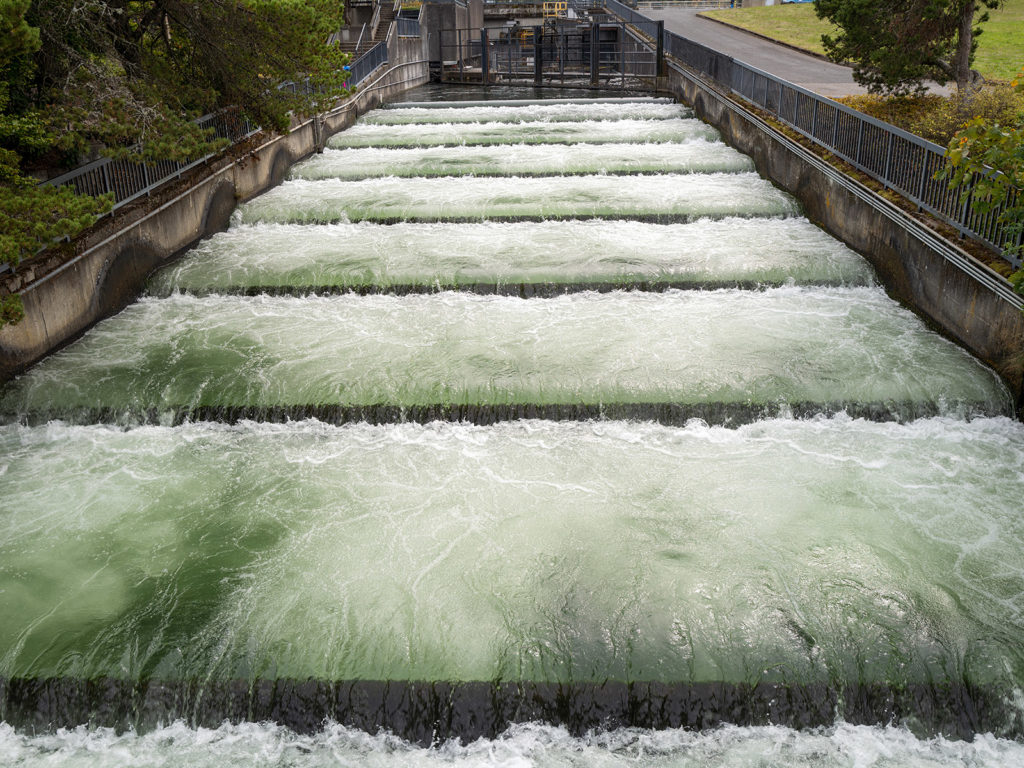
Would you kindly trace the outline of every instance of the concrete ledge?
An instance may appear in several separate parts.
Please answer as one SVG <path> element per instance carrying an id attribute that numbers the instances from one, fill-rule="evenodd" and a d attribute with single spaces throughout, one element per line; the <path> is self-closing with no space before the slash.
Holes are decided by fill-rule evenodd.
<path id="1" fill-rule="evenodd" d="M 204 238 L 226 228 L 235 205 L 265 191 L 283 180 L 292 164 L 323 148 L 326 137 L 351 125 L 359 115 L 379 105 L 386 97 L 429 80 L 428 67 L 420 38 L 402 38 L 389 43 L 389 64 L 367 79 L 363 89 L 324 116 L 295 123 L 288 135 L 273 137 L 239 159 L 210 168 L 209 173 L 186 190 L 114 233 L 96 242 L 84 241 L 80 253 L 64 260 L 54 259 L 27 265 L 4 280 L 7 291 L 21 293 L 26 317 L 17 325 L 0 328 L 0 381 L 9 379 L 49 353 L 77 338 L 95 323 L 123 309 L 140 294 L 150 273 Z"/>
<path id="2" fill-rule="evenodd" d="M 889 294 L 924 318 L 930 325 L 992 367 L 1010 387 L 1019 416 L 1024 405 L 1024 299 L 1013 292 L 1007 280 L 872 191 L 836 169 L 720 93 L 693 74 L 672 63 L 666 81 L 668 91 L 693 108 L 698 116 L 718 129 L 727 143 L 752 157 L 759 172 L 800 201 L 808 218 L 869 259 Z"/>

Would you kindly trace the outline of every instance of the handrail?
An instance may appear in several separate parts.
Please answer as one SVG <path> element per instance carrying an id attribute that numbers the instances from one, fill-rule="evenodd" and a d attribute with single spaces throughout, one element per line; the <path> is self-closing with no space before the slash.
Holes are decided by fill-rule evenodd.
<path id="1" fill-rule="evenodd" d="M 735 6 L 735 0 L 637 0 L 636 4 L 638 9 L 682 8 L 699 9 L 725 9 Z"/>
<path id="2" fill-rule="evenodd" d="M 417 19 L 411 19 L 398 16 L 396 19 L 396 35 L 399 37 L 421 37 L 421 22 Z"/>
<path id="3" fill-rule="evenodd" d="M 357 55 L 361 45 L 367 26 L 368 25 L 364 22 L 361 28 L 359 36 L 354 50 Z"/>
<path id="4" fill-rule="evenodd" d="M 394 0 L 391 17 L 392 21 L 389 25 L 386 37 L 385 39 L 390 43 L 393 37 L 401 36 L 399 31 L 402 26 L 399 22 L 402 3 L 402 0 Z"/>
<path id="5" fill-rule="evenodd" d="M 374 6 L 374 12 L 371 19 L 370 26 L 371 35 L 370 39 L 376 40 L 378 28 L 380 21 L 382 3 L 378 2 Z"/>
<path id="6" fill-rule="evenodd" d="M 662 38 L 665 52 L 713 81 L 721 88 L 760 108 L 805 137 L 952 226 L 963 236 L 969 236 L 1002 252 L 1017 270 L 1024 266 L 1020 257 L 1009 252 L 1011 248 L 1024 244 L 1024 233 L 1013 239 L 999 217 L 1024 191 L 1012 190 L 1002 205 L 986 214 L 977 214 L 970 205 L 973 184 L 950 189 L 946 182 L 936 180 L 935 175 L 948 163 L 944 148 L 892 125 L 866 115 L 764 71 L 665 29 Z M 656 22 L 616 0 L 604 0 L 608 9 L 630 24 L 652 30 Z M 648 35 L 656 40 L 656 32 Z"/>

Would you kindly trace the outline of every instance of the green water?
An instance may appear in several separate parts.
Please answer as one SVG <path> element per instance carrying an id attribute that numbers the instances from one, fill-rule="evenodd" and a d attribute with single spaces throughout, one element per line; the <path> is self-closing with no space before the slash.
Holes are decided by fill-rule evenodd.
<path id="1" fill-rule="evenodd" d="M 493 104 L 482 102 L 471 104 L 447 102 L 425 106 L 407 106 L 401 103 L 392 105 L 388 108 L 371 111 L 360 118 L 360 124 L 375 125 L 485 123 L 489 122 L 512 123 L 609 121 L 631 120 L 640 121 L 693 118 L 692 110 L 667 100 L 625 102 L 613 99 L 603 103 L 588 100 L 575 103 L 535 103 L 511 105 L 507 103 Z"/>
<path id="2" fill-rule="evenodd" d="M 933 334 L 876 288 L 781 288 L 759 292 L 743 291 L 575 294 L 545 300 L 455 293 L 409 296 L 243 297 L 174 295 L 165 299 L 144 299 L 101 324 L 77 344 L 54 355 L 9 387 L 0 404 L 9 418 L 26 412 L 71 417 L 76 409 L 108 408 L 133 413 L 190 406 L 505 404 L 596 403 L 889 403 L 924 403 L 945 412 L 1004 413 L 1010 400 L 995 375 L 954 345 Z"/>
<path id="3" fill-rule="evenodd" d="M 554 145 L 499 145 L 487 147 L 395 148 L 374 148 L 329 150 L 293 167 L 289 178 L 311 180 L 333 178 L 356 180 L 381 176 L 426 177 L 467 175 L 496 177 L 518 175 L 685 173 L 749 172 L 753 170 L 753 161 L 720 142 L 701 139 L 677 144 L 580 144 L 569 147 Z"/>
<path id="4" fill-rule="evenodd" d="M 730 216 L 761 217 L 798 215 L 800 209 L 793 199 L 753 173 L 703 174 L 636 176 L 507 177 L 497 178 L 378 178 L 355 181 L 330 180 L 289 180 L 239 208 L 234 217 L 238 223 L 319 223 L 373 221 L 385 223 L 411 221 L 542 220 L 556 218 L 639 218 L 665 223 Z"/>
<path id="5" fill-rule="evenodd" d="M 443 145 L 537 144 L 620 143 L 627 141 L 635 143 L 660 143 L 685 141 L 701 138 L 709 140 L 718 140 L 718 131 L 692 117 L 658 120 L 637 120 L 525 123 L 503 123 L 499 122 L 444 124 L 383 125 L 361 122 L 331 138 L 327 144 L 334 148 L 384 146 L 400 146 L 419 147 Z"/>
<path id="6" fill-rule="evenodd" d="M 0 675 L 243 678 L 442 680 L 887 681 L 1020 679 L 1024 658 L 1019 634 L 1024 538 L 1019 512 L 1020 425 L 1005 419 L 962 421 L 935 419 L 904 426 L 827 418 L 814 422 L 768 421 L 735 430 L 694 425 L 681 429 L 629 423 L 521 422 L 492 426 L 420 425 L 330 427 L 319 423 L 120 429 L 101 426 L 3 427 L 5 521 L 0 560 L 0 607 L 20 620 L 0 625 Z"/>
<path id="7" fill-rule="evenodd" d="M 0 765 L 371 765 L 560 766 L 1011 766 L 1021 762 L 1020 730 L 1024 668 L 1024 432 L 997 375 L 887 298 L 860 257 L 806 221 L 794 200 L 751 172 L 749 161 L 716 142 L 717 134 L 672 103 L 602 103 L 388 108 L 368 115 L 274 190 L 240 207 L 231 226 L 153 277 L 149 295 L 3 387 L 0 410 L 0 718 Z M 444 724 L 445 688 L 423 712 L 400 697 L 439 682 L 539 684 L 581 720 L 607 729 L 571 735 L 553 724 L 485 725 L 491 709 L 531 704 L 528 699 L 487 702 Z M 636 730 L 573 697 L 580 684 L 661 683 L 674 692 L 698 691 L 699 722 L 755 723 L 700 732 Z M 397 728 L 430 748 L 333 723 L 323 700 L 282 693 L 276 709 L 255 707 L 275 684 L 388 683 L 398 704 L 372 709 L 364 727 Z M 728 428 L 680 418 L 673 426 L 606 418 L 616 404 L 718 414 Z M 585 406 L 601 420 L 500 421 L 500 408 L 543 406 Z M 394 423 L 332 425 L 301 417 L 334 406 L 376 408 Z M 174 423 L 184 412 L 233 419 L 221 406 L 270 419 L 276 405 L 292 422 Z M 417 407 L 438 405 L 486 423 L 402 423 Z M 845 408 L 895 422 L 877 423 L 847 416 L 755 419 L 766 413 L 830 413 Z M 747 699 L 761 695 L 770 713 L 750 716 Z M 631 688 L 637 711 L 663 705 Z M 461 746 L 442 734 L 486 736 Z M 288 296 L 238 295 L 267 288 Z"/>
<path id="8" fill-rule="evenodd" d="M 199 244 L 186 257 L 156 274 L 150 281 L 150 291 L 162 296 L 177 291 L 199 294 L 261 286 L 339 287 L 388 289 L 393 286 L 457 286 L 482 283 L 501 285 L 553 283 L 557 285 L 590 284 L 630 285 L 638 282 L 712 284 L 733 282 L 871 284 L 874 278 L 864 259 L 801 217 L 782 219 L 745 219 L 701 220 L 688 224 L 660 225 L 620 220 L 456 224 L 444 223 L 377 225 L 371 223 L 328 225 L 238 225 Z"/>

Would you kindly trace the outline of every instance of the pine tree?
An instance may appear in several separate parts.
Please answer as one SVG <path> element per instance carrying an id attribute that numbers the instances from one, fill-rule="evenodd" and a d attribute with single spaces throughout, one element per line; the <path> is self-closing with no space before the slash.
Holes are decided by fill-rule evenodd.
<path id="1" fill-rule="evenodd" d="M 853 62 L 855 80 L 874 92 L 901 94 L 923 91 L 925 79 L 944 83 L 952 80 L 963 93 L 981 79 L 971 68 L 980 29 L 976 26 L 987 19 L 987 10 L 997 8 L 1004 0 L 815 0 L 816 14 L 837 26 L 838 34 L 823 36 L 824 47 L 832 60 Z"/>

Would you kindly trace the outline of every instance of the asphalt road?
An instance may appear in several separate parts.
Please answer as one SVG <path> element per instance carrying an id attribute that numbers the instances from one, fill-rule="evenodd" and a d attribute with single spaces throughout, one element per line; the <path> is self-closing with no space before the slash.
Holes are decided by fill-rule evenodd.
<path id="1" fill-rule="evenodd" d="M 827 97 L 840 96 L 867 92 L 853 81 L 851 69 L 768 41 L 754 35 L 696 16 L 699 11 L 691 9 L 642 10 L 649 18 L 665 21 L 666 29 Z"/>

